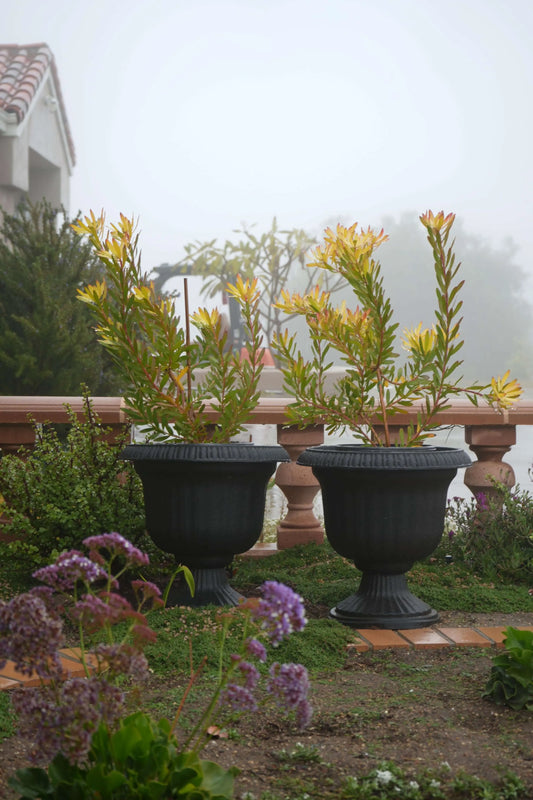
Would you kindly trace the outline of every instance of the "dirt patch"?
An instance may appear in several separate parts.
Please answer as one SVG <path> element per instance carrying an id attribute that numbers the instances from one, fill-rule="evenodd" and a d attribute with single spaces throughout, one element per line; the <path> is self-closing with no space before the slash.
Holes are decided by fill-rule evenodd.
<path id="1" fill-rule="evenodd" d="M 533 714 L 496 706 L 480 697 L 490 670 L 492 650 L 456 649 L 348 654 L 343 670 L 314 677 L 312 684 L 313 722 L 305 732 L 299 732 L 275 716 L 244 716 L 230 732 L 230 738 L 213 739 L 203 755 L 228 767 L 234 765 L 241 770 L 236 786 L 236 798 L 249 790 L 258 799 L 268 790 L 272 797 L 295 798 L 307 793 L 310 798 L 333 798 L 346 777 L 366 774 L 383 760 L 392 760 L 413 774 L 427 767 L 434 768 L 446 761 L 453 775 L 461 770 L 495 781 L 499 780 L 499 770 L 512 770 L 525 782 L 533 798 Z M 9 800 L 15 797 L 6 787 L 7 776 L 12 770 L 26 764 L 27 744 L 17 736 L 0 743 L 0 797 Z M 491 625 L 533 625 L 533 614 L 476 615 L 443 613 L 443 624 L 480 626 Z M 149 694 L 161 694 L 161 689 L 154 685 Z M 299 749 L 302 757 L 292 755 Z"/>

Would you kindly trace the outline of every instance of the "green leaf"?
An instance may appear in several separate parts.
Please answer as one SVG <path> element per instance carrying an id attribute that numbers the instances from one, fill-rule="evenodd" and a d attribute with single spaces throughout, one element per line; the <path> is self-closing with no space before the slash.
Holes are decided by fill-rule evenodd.
<path id="1" fill-rule="evenodd" d="M 45 770 L 35 767 L 30 767 L 17 770 L 8 780 L 9 785 L 12 789 L 20 794 L 21 800 L 39 800 L 39 798 L 54 797 L 54 789 Z"/>

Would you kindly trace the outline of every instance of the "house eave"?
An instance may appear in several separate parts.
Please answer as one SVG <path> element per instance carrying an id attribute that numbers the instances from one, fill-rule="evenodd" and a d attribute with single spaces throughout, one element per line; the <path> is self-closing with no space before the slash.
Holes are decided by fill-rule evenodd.
<path id="1" fill-rule="evenodd" d="M 6 111 L 0 108 L 0 135 L 13 136 L 17 134 L 18 124 L 17 116 L 15 113 Z"/>

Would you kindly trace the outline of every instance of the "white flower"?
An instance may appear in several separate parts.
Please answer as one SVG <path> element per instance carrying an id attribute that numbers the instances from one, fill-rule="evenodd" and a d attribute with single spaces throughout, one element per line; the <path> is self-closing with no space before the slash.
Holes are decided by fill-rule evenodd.
<path id="1" fill-rule="evenodd" d="M 388 770 L 376 770 L 376 779 L 378 783 L 386 785 L 392 780 L 394 776 L 392 772 Z"/>
<path id="2" fill-rule="evenodd" d="M 436 780 L 432 779 L 429 784 L 429 787 L 432 788 L 438 788 L 441 786 L 441 782 Z"/>
<path id="3" fill-rule="evenodd" d="M 408 783 L 408 787 L 414 789 L 419 789 L 419 785 L 417 781 L 416 781 L 413 780 Z"/>

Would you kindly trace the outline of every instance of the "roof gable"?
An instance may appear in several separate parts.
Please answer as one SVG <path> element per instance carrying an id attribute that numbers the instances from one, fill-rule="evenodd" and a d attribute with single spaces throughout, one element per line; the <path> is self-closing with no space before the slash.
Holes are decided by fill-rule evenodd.
<path id="1" fill-rule="evenodd" d="M 50 70 L 59 105 L 72 163 L 75 163 L 75 150 L 60 86 L 56 65 L 52 52 L 45 43 L 25 45 L 0 45 L 0 110 L 14 114 L 19 124 L 24 120 L 30 108 L 32 102 L 48 71 Z"/>

